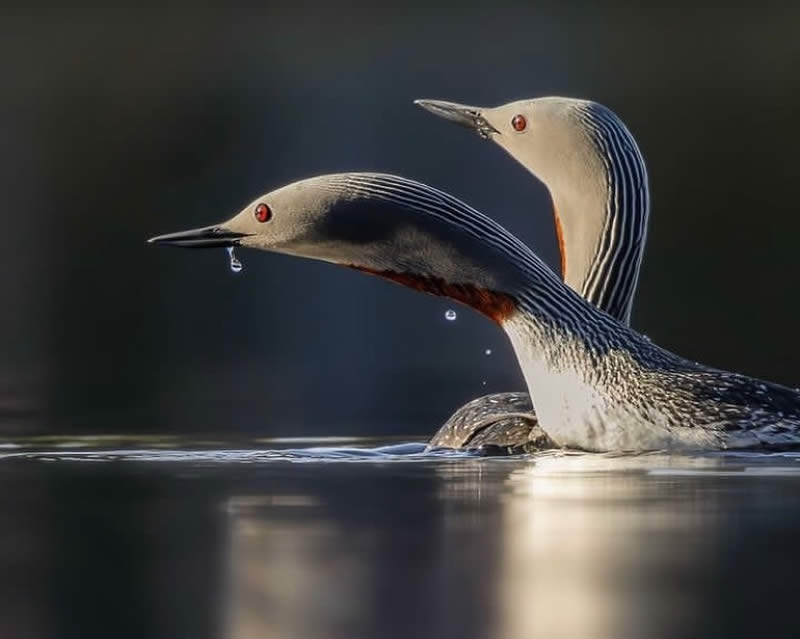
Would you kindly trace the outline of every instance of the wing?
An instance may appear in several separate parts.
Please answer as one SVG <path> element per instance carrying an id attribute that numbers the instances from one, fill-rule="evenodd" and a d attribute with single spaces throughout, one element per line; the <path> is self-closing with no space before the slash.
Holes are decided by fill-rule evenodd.
<path id="1" fill-rule="evenodd" d="M 478 398 L 466 404 L 450 417 L 431 440 L 429 446 L 433 448 L 478 449 L 485 453 L 502 454 L 521 452 L 531 452 L 555 447 L 539 426 L 530 397 L 527 393 L 499 393 Z"/>

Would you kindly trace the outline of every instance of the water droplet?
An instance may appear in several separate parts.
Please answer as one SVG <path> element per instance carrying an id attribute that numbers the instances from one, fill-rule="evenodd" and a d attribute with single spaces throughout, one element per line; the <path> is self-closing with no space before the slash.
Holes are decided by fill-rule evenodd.
<path id="1" fill-rule="evenodd" d="M 445 313 L 445 317 L 447 321 L 452 321 L 456 320 L 457 316 L 456 312 L 452 309 L 448 309 Z"/>
<path id="2" fill-rule="evenodd" d="M 485 381 L 483 381 L 482 384 L 482 386 L 486 386 L 487 382 Z"/>
<path id="3" fill-rule="evenodd" d="M 227 247 L 227 251 L 229 255 L 230 261 L 230 268 L 232 272 L 237 273 L 241 272 L 243 269 L 243 265 L 241 261 L 235 256 L 234 251 L 234 247 Z"/>
<path id="4" fill-rule="evenodd" d="M 492 354 L 492 349 L 488 348 L 486 350 L 485 348 L 484 354 L 488 356 Z"/>

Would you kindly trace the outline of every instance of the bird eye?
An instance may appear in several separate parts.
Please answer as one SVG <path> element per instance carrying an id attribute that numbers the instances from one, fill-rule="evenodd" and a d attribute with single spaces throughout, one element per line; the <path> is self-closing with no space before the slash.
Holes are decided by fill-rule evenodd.
<path id="1" fill-rule="evenodd" d="M 266 222 L 271 219 L 272 213 L 269 207 L 263 203 L 259 203 L 255 209 L 255 216 L 258 221 L 262 223 Z"/>
<path id="2" fill-rule="evenodd" d="M 519 114 L 512 117 L 511 124 L 515 131 L 520 132 L 524 131 L 526 129 L 527 123 L 526 119 L 523 115 Z"/>

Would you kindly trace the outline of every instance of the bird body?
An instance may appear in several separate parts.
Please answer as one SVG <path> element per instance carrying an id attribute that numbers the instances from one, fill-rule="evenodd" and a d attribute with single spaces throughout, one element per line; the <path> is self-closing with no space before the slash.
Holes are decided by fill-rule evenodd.
<path id="1" fill-rule="evenodd" d="M 492 108 L 476 107 L 435 100 L 416 100 L 417 104 L 437 115 L 477 131 L 485 139 L 494 141 L 547 187 L 553 203 L 553 213 L 561 260 L 561 273 L 565 283 L 591 303 L 625 323 L 629 321 L 646 239 L 649 205 L 648 179 L 644 161 L 635 140 L 622 121 L 609 108 L 592 101 L 558 97 L 547 97 L 518 101 Z M 532 405 L 527 417 L 519 411 L 519 398 L 509 393 L 500 393 L 473 400 L 453 414 L 430 441 L 432 447 L 492 447 L 506 451 L 527 450 L 551 443 L 543 440 Z"/>
<path id="2" fill-rule="evenodd" d="M 800 444 L 800 393 L 787 387 L 700 365 L 662 349 L 630 329 L 593 338 L 543 335 L 540 327 L 523 314 L 510 322 L 506 330 L 517 353 L 540 423 L 550 438 L 560 446 L 592 451 L 678 449 L 738 449 L 783 447 Z M 551 338 L 559 344 L 557 360 L 549 357 L 541 348 Z"/>
<path id="3" fill-rule="evenodd" d="M 778 385 L 701 366 L 662 349 L 577 294 L 520 241 L 494 221 L 445 192 L 411 180 L 385 174 L 351 173 L 322 176 L 298 182 L 261 196 L 224 224 L 153 238 L 150 242 L 193 247 L 212 247 L 238 245 L 332 262 L 382 277 L 423 292 L 450 298 L 476 309 L 500 325 L 508 336 L 520 364 L 544 434 L 556 445 L 587 450 L 716 449 L 791 445 L 800 442 L 800 393 Z"/>

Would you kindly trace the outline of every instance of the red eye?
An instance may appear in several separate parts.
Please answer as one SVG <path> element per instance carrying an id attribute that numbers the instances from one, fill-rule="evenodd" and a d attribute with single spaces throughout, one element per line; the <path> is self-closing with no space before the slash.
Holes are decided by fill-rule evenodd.
<path id="1" fill-rule="evenodd" d="M 271 218 L 272 214 L 270 209 L 265 203 L 261 203 L 256 206 L 255 212 L 255 216 L 258 221 L 262 223 L 266 222 Z"/>
<path id="2" fill-rule="evenodd" d="M 523 115 L 519 114 L 514 116 L 511 122 L 512 127 L 518 132 L 524 131 L 527 125 L 526 119 Z"/>

